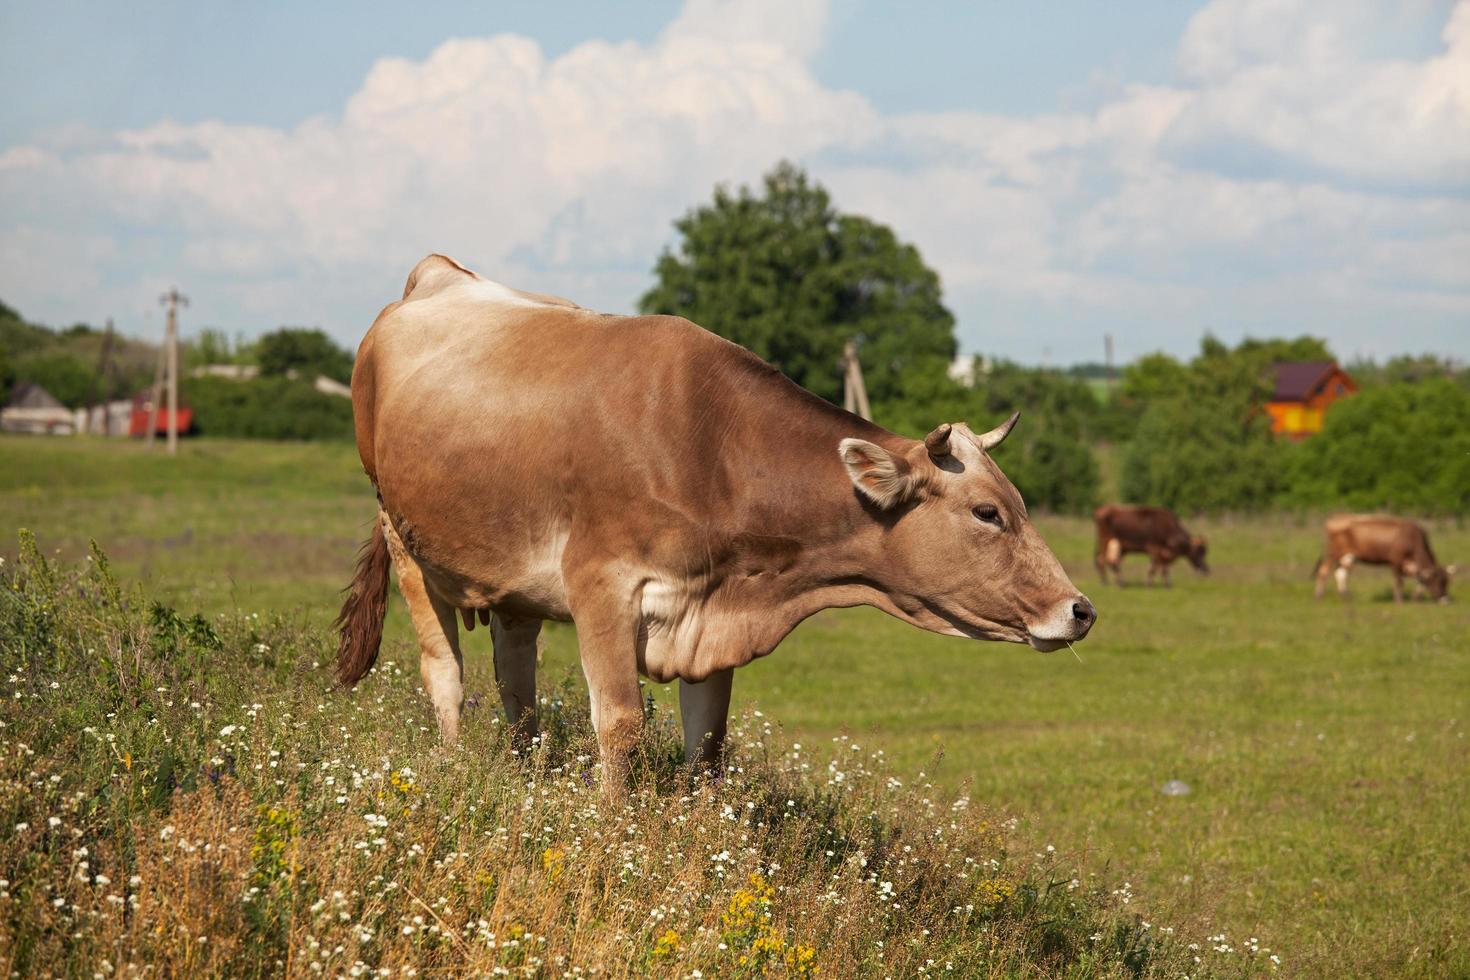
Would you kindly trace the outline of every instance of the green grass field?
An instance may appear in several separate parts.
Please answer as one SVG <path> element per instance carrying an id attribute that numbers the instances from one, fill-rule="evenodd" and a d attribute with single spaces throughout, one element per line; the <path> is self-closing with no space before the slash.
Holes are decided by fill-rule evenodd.
<path id="1" fill-rule="evenodd" d="M 776 653 L 737 674 L 736 705 L 754 703 L 797 741 L 820 743 L 846 733 L 866 750 L 883 749 L 893 769 L 1022 817 L 1022 834 L 1039 849 L 1048 843 L 1127 877 L 1142 906 L 1199 931 L 1259 941 L 1282 954 L 1289 975 L 1470 975 L 1470 604 L 1389 603 L 1386 572 L 1358 572 L 1352 599 L 1313 601 L 1310 572 L 1319 548 L 1318 519 L 1275 516 L 1189 523 L 1211 540 L 1211 578 L 1177 568 L 1174 589 L 1102 588 L 1092 570 L 1090 521 L 1041 517 L 1041 532 L 1100 611 L 1100 624 L 1074 657 L 927 635 L 870 610 L 830 611 L 804 624 Z M 119 574 L 186 611 L 285 611 L 314 627 L 334 616 L 355 550 L 375 507 L 351 446 L 187 442 L 173 461 L 126 443 L 0 439 L 0 509 L 7 532 L 0 553 L 13 560 L 16 528 L 33 528 L 45 552 L 79 560 L 92 537 L 112 556 Z M 557 682 L 576 667 L 575 633 L 568 627 L 549 627 L 543 677 Z M 467 639 L 468 690 L 491 692 L 488 633 L 479 629 Z M 1470 561 L 1470 529 L 1439 522 L 1430 529 L 1440 559 Z M 413 663 L 403 605 L 395 599 L 389 617 L 389 654 Z M 1190 785 L 1187 796 L 1165 796 L 1159 788 L 1174 778 Z"/>

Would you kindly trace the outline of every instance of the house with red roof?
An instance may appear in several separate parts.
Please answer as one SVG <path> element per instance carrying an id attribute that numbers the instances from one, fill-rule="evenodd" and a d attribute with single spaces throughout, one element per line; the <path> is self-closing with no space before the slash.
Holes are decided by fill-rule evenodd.
<path id="1" fill-rule="evenodd" d="M 1311 361 L 1307 362 L 1282 362 L 1275 365 L 1275 385 L 1272 398 L 1265 407 L 1272 420 L 1272 432 L 1294 439 L 1302 439 L 1321 431 L 1326 408 L 1336 400 L 1357 393 L 1358 385 L 1335 361 Z"/>

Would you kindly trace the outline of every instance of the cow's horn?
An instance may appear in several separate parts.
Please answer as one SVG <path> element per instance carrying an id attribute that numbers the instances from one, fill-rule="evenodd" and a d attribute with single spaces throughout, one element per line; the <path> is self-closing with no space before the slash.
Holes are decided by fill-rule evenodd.
<path id="1" fill-rule="evenodd" d="M 923 438 L 928 454 L 936 458 L 942 458 L 950 455 L 950 438 L 952 427 L 948 422 L 937 427 Z"/>
<path id="2" fill-rule="evenodd" d="M 1020 412 L 1017 411 L 999 426 L 977 437 L 982 450 L 988 451 L 998 447 L 1007 437 L 1019 419 Z"/>

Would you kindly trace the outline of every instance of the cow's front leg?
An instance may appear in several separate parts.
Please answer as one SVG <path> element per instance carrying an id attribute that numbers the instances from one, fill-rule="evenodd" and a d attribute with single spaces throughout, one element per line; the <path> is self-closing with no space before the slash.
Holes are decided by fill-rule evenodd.
<path id="1" fill-rule="evenodd" d="M 510 728 L 512 745 L 518 751 L 528 750 L 538 730 L 536 710 L 536 645 L 542 622 L 536 619 L 522 620 L 507 619 L 497 614 L 491 620 L 496 681 Z"/>
<path id="2" fill-rule="evenodd" d="M 1403 573 L 1399 567 L 1392 568 L 1393 576 L 1393 599 L 1396 604 L 1402 604 L 1404 601 L 1403 588 Z"/>
<path id="3" fill-rule="evenodd" d="M 1330 574 L 1330 562 L 1326 557 L 1320 560 L 1315 573 L 1315 579 L 1314 594 L 1315 598 L 1320 599 L 1324 596 L 1326 587 L 1326 581 Z"/>
<path id="4" fill-rule="evenodd" d="M 609 595 L 613 582 L 598 581 L 593 592 L 572 596 L 572 612 L 577 631 L 583 669 L 588 685 L 592 724 L 596 733 L 603 770 L 602 781 L 604 794 L 610 801 L 621 801 L 628 794 L 629 756 L 641 736 L 643 709 L 637 666 L 637 618 L 634 602 Z"/>
<path id="5" fill-rule="evenodd" d="M 1120 587 L 1124 584 L 1121 575 L 1121 563 L 1123 556 L 1122 542 L 1116 538 L 1111 538 L 1106 545 L 1103 557 L 1103 566 L 1111 568 L 1115 585 Z"/>
<path id="6" fill-rule="evenodd" d="M 733 679 L 733 668 L 712 673 L 706 680 L 698 683 L 680 682 L 680 707 L 685 749 L 685 758 L 688 763 L 700 765 L 712 774 L 719 771 L 726 734 Z"/>
<path id="7" fill-rule="evenodd" d="M 1339 559 L 1338 565 L 1333 574 L 1339 595 L 1345 597 L 1348 593 L 1348 582 L 1349 572 L 1354 560 L 1352 555 L 1345 555 Z"/>

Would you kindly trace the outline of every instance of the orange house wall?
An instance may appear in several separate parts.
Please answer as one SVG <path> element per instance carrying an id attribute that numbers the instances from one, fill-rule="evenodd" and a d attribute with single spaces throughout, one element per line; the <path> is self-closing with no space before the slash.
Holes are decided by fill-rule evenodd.
<path id="1" fill-rule="evenodd" d="M 1359 389 L 1348 375 L 1339 370 L 1332 373 L 1319 393 L 1306 401 L 1271 401 L 1265 406 L 1272 419 L 1272 432 L 1298 438 L 1304 438 L 1321 430 L 1327 407 L 1335 401 L 1353 394 Z M 1340 382 L 1347 390 L 1339 396 L 1334 390 Z"/>

